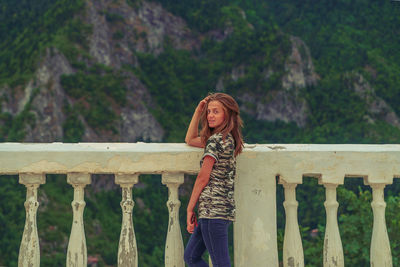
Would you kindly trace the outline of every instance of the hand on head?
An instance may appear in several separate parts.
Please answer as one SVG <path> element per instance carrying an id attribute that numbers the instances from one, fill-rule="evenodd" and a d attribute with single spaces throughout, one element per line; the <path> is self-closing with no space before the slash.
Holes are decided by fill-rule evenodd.
<path id="1" fill-rule="evenodd" d="M 201 113 L 204 109 L 208 101 L 209 97 L 208 95 L 207 98 L 206 96 L 203 100 L 202 99 L 199 103 L 196 109 L 197 111 Z"/>

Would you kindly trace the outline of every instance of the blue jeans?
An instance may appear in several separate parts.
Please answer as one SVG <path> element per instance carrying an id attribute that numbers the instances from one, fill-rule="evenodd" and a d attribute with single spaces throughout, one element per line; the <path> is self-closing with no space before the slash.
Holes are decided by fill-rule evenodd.
<path id="1" fill-rule="evenodd" d="M 198 224 L 189 240 L 184 253 L 184 261 L 191 267 L 208 267 L 208 265 L 202 258 L 203 252 L 204 254 L 206 248 L 210 255 L 214 267 L 231 267 L 228 248 L 228 227 L 231 221 L 220 219 L 199 219 Z"/>

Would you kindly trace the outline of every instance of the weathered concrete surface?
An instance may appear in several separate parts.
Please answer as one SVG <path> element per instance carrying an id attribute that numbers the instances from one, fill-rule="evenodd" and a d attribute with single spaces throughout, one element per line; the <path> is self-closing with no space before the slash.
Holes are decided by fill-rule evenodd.
<path id="1" fill-rule="evenodd" d="M 138 267 L 138 257 L 137 246 L 133 223 L 132 215 L 132 211 L 135 203 L 132 196 L 132 186 L 138 182 L 138 175 L 115 175 L 115 182 L 121 186 L 122 190 L 122 200 L 120 203 L 123 213 L 121 230 L 118 251 L 118 266 L 125 267 Z"/>
<path id="2" fill-rule="evenodd" d="M 343 249 L 339 229 L 337 219 L 337 212 L 339 205 L 336 199 L 336 184 L 325 184 L 326 194 L 326 200 L 324 204 L 326 211 L 326 228 L 324 240 L 323 261 L 323 267 L 344 267 L 344 260 Z"/>
<path id="3" fill-rule="evenodd" d="M 400 145 L 247 145 L 243 153 L 238 158 L 238 166 L 235 188 L 235 196 L 237 207 L 237 216 L 234 226 L 235 266 L 278 266 L 278 259 L 276 227 L 276 176 L 282 183 L 301 184 L 303 176 L 313 176 L 319 178 L 321 183 L 335 185 L 342 184 L 345 177 L 364 177 L 366 182 L 374 187 L 392 183 L 394 177 L 400 177 Z M 80 223 L 84 206 L 83 195 L 83 188 L 87 181 L 80 181 L 79 177 L 97 173 L 112 173 L 123 178 L 127 175 L 143 173 L 196 173 L 199 169 L 199 161 L 203 150 L 190 147 L 184 144 L 130 143 L 30 144 L 4 143 L 0 145 L 0 174 L 23 174 L 67 173 L 71 184 L 75 186 L 75 196 L 73 204 L 78 202 L 80 207 L 74 213 Z M 381 243 L 388 245 L 387 235 L 383 235 L 386 229 L 384 219 L 384 208 L 374 209 L 375 218 L 372 245 L 373 261 L 378 262 L 382 257 L 380 250 L 375 248 Z M 84 229 L 80 225 L 77 231 L 71 231 L 71 239 L 84 241 Z M 384 201 L 375 194 L 373 207 L 384 205 Z M 77 253 L 84 256 L 85 247 Z M 74 232 L 79 232 L 78 237 L 73 237 Z M 172 183 L 164 176 L 165 182 Z M 384 255 L 390 255 L 390 249 Z M 332 199 L 328 199 L 328 204 L 333 201 Z"/>
<path id="4" fill-rule="evenodd" d="M 178 189 L 180 185 L 184 182 L 184 175 L 181 173 L 168 173 L 162 175 L 162 183 L 168 187 L 169 196 L 168 198 L 167 205 L 169 213 L 169 220 L 168 227 L 165 250 L 165 267 L 185 267 L 183 256 L 184 249 L 182 237 L 181 229 L 179 221 L 179 210 L 181 203 L 178 197 Z"/>
<path id="5" fill-rule="evenodd" d="M 272 167 L 276 165 L 276 160 L 272 157 L 266 158 L 266 153 L 249 151 L 238 158 L 237 167 L 237 177 L 235 183 L 236 222 L 234 226 L 234 246 L 235 252 L 234 256 L 235 266 L 278 266 L 278 261 L 276 217 L 276 185 L 275 172 Z"/>
<path id="6" fill-rule="evenodd" d="M 25 185 L 27 190 L 26 196 L 26 200 L 24 204 L 26 212 L 26 217 L 24 229 L 19 252 L 18 262 L 18 266 L 25 267 L 40 267 L 40 256 L 39 239 L 37 229 L 37 222 L 36 217 L 39 204 L 37 200 L 37 190 L 40 184 L 45 184 L 45 176 L 41 174 L 22 174 L 19 178 L 19 182 Z"/>
<path id="7" fill-rule="evenodd" d="M 297 184 L 293 184 L 283 183 L 280 181 L 283 185 L 284 188 L 285 200 L 283 203 L 285 210 L 285 232 L 283 244 L 283 263 L 284 267 L 304 267 L 304 256 L 302 242 L 300 233 L 299 229 L 297 212 L 298 204 L 296 197 L 296 191 Z"/>
<path id="8" fill-rule="evenodd" d="M 193 148 L 184 144 L 148 143 L 89 143 L 67 144 L 57 143 L 39 144 L 1 143 L 0 148 L 0 174 L 37 173 L 68 173 L 73 172 L 96 173 L 152 173 L 175 172 L 196 173 L 199 169 L 199 161 L 202 153 L 201 149 Z M 238 159 L 251 157 L 256 158 L 260 157 L 264 159 L 263 164 L 268 170 L 277 175 L 284 181 L 300 184 L 303 175 L 320 177 L 324 183 L 343 183 L 344 177 L 365 177 L 369 183 L 391 183 L 394 177 L 400 177 L 400 145 L 292 145 L 248 145 L 244 152 Z M 245 164 L 239 168 L 248 168 Z"/>
<path id="9" fill-rule="evenodd" d="M 373 224 L 373 228 L 371 240 L 370 255 L 371 266 L 374 267 L 380 266 L 385 267 L 392 267 L 393 265 L 389 238 L 388 235 L 385 218 L 385 212 L 386 204 L 384 200 L 384 192 L 385 184 L 372 184 L 373 194 L 373 200 L 371 204 L 374 219 Z"/>
<path id="10" fill-rule="evenodd" d="M 71 204 L 73 211 L 73 219 L 70 237 L 68 245 L 67 253 L 66 266 L 81 267 L 87 266 L 87 250 L 85 233 L 84 228 L 83 214 L 86 203 L 84 200 L 84 187 L 91 182 L 90 175 L 82 173 L 70 173 L 67 177 L 67 182 L 73 186 L 74 190 L 74 198 Z"/>

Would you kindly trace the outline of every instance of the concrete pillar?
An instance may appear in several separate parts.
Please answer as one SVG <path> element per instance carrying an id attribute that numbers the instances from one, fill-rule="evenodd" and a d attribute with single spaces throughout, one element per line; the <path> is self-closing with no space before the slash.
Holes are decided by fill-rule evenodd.
<path id="1" fill-rule="evenodd" d="M 385 219 L 385 212 L 386 204 L 384 200 L 384 190 L 385 184 L 371 184 L 373 191 L 373 200 L 371 204 L 373 212 L 374 221 L 373 222 L 373 229 L 372 233 L 370 254 L 371 259 L 370 261 L 372 267 L 378 266 L 385 267 L 392 267 L 392 258 L 390 244 L 387 231 Z"/>
<path id="2" fill-rule="evenodd" d="M 323 267 L 344 267 L 344 260 L 342 244 L 338 226 L 337 217 L 337 212 L 339 204 L 336 199 L 336 190 L 337 184 L 324 184 L 326 191 L 326 200 L 324 204 L 326 211 L 326 226 L 324 242 L 323 259 Z"/>
<path id="3" fill-rule="evenodd" d="M 84 209 L 86 204 L 84 200 L 84 188 L 86 185 L 91 183 L 91 179 L 90 174 L 82 173 L 68 173 L 67 176 L 67 182 L 73 186 L 74 190 L 74 198 L 71 204 L 73 211 L 73 219 L 70 237 L 68 245 L 66 265 L 68 267 L 87 267 L 87 251 L 86 242 L 83 219 L 83 215 Z"/>
<path id="4" fill-rule="evenodd" d="M 178 189 L 180 185 L 184 182 L 184 173 L 166 173 L 162 175 L 162 183 L 168 187 L 169 193 L 169 197 L 167 203 L 169 214 L 169 219 L 165 250 L 165 267 L 185 267 L 183 256 L 184 250 L 182 237 L 179 220 L 179 210 L 181 203 L 178 198 Z"/>
<path id="5" fill-rule="evenodd" d="M 132 215 L 132 211 L 135 204 L 132 197 L 132 187 L 139 181 L 138 174 L 127 175 L 123 175 L 115 174 L 115 183 L 120 185 L 122 190 L 122 200 L 120 204 L 122 209 L 122 221 L 120 237 L 118 251 L 118 267 L 138 267 L 138 254 L 136 240 L 133 223 Z"/>
<path id="6" fill-rule="evenodd" d="M 303 251 L 302 242 L 299 229 L 297 212 L 298 204 L 296 200 L 296 188 L 297 184 L 293 183 L 282 182 L 285 192 L 285 200 L 283 204 L 285 209 L 286 218 L 285 222 L 285 231 L 283 247 L 283 263 L 284 267 L 304 267 L 304 258 Z"/>
<path id="7" fill-rule="evenodd" d="M 237 174 L 235 180 L 236 221 L 234 224 L 234 265 L 237 267 L 246 267 L 251 266 L 264 267 L 278 267 L 277 231 L 276 212 L 276 172 L 271 167 L 273 163 L 267 159 L 268 157 L 256 152 L 246 153 L 237 158 Z"/>
<path id="8" fill-rule="evenodd" d="M 19 267 L 40 267 L 40 251 L 36 217 L 37 217 L 37 211 L 39 204 L 37 200 L 37 190 L 40 185 L 45 183 L 45 174 L 22 174 L 22 172 L 19 176 L 19 183 L 24 184 L 27 190 L 26 196 L 26 200 L 24 204 L 26 212 L 26 219 L 21 243 L 19 252 L 18 263 Z"/>

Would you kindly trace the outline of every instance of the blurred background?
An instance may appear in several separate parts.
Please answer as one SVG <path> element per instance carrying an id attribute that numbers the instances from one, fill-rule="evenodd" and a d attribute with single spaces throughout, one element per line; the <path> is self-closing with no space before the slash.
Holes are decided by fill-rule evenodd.
<path id="1" fill-rule="evenodd" d="M 224 92 L 233 96 L 239 103 L 244 124 L 243 134 L 246 143 L 400 143 L 400 2 L 385 0 L 321 1 L 273 0 L 194 0 L 188 1 L 156 0 L 0 0 L 0 142 L 183 142 L 188 124 L 198 102 L 210 92 Z M 92 184 L 86 187 L 85 226 L 90 266 L 116 266 L 119 235 L 121 225 L 120 190 L 110 175 L 94 175 Z M 139 254 L 139 266 L 163 266 L 165 240 L 168 221 L 167 190 L 159 176 L 142 175 L 140 182 L 133 190 L 135 205 L 133 216 Z M 38 228 L 41 248 L 41 266 L 63 266 L 71 227 L 73 190 L 63 175 L 47 175 L 47 183 L 39 188 Z M 368 266 L 372 218 L 370 189 L 355 179 L 338 188 L 339 223 L 346 266 Z M 15 176 L 0 176 L 0 266 L 16 266 L 25 219 L 25 189 Z M 325 223 L 324 190 L 315 179 L 305 178 L 303 184 L 298 186 L 299 216 L 306 266 L 322 266 L 322 247 Z M 400 266 L 400 215 L 399 186 L 396 182 L 386 188 L 387 225 L 392 248 L 394 266 Z M 185 230 L 185 208 L 195 177 L 188 176 L 180 189 L 182 233 L 186 244 L 188 236 Z M 284 217 L 282 188 L 278 185 L 278 236 L 280 249 L 283 241 Z"/>

